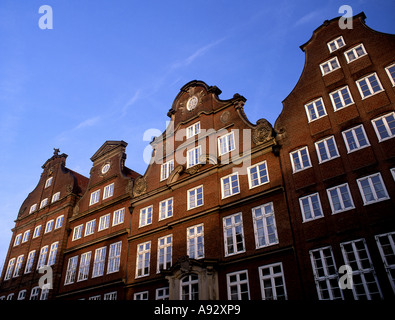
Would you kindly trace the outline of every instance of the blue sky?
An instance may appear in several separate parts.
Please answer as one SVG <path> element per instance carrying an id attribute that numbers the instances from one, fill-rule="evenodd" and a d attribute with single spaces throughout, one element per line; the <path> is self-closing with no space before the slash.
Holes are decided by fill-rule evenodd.
<path id="1" fill-rule="evenodd" d="M 364 10 L 367 25 L 381 32 L 395 33 L 394 13 L 395 1 L 317 1 L 209 0 L 194 1 L 158 0 L 145 1 L 127 0 L 110 1 L 90 0 L 81 1 L 73 0 L 0 0 L 0 180 L 0 269 L 6 256 L 15 220 L 22 202 L 37 184 L 45 161 L 52 156 L 54 147 L 69 155 L 66 166 L 87 176 L 92 165 L 90 158 L 106 140 L 123 140 L 128 142 L 126 165 L 143 174 L 147 167 L 142 155 L 149 142 L 143 140 L 144 131 L 153 128 L 163 131 L 166 127 L 167 114 L 180 88 L 189 81 L 197 79 L 219 87 L 222 91 L 220 98 L 228 100 L 237 92 L 247 98 L 245 111 L 251 122 L 264 117 L 273 124 L 281 111 L 282 101 L 294 87 L 303 69 L 304 55 L 299 46 L 309 40 L 313 31 L 326 20 L 339 16 L 339 7 L 344 4 L 351 5 L 354 15 Z M 53 30 L 41 30 L 37 22 L 42 15 L 38 11 L 41 5 L 51 5 L 53 12 Z"/>

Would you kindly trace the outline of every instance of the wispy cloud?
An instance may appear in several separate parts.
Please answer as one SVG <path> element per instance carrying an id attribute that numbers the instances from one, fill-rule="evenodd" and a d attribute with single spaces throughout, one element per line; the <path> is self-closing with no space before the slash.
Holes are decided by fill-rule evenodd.
<path id="1" fill-rule="evenodd" d="M 134 94 L 123 106 L 121 110 L 123 116 L 125 115 L 129 107 L 133 105 L 140 97 L 141 93 L 141 89 L 138 89 Z"/>
<path id="2" fill-rule="evenodd" d="M 94 126 L 96 124 L 100 121 L 100 116 L 96 116 L 85 120 L 79 123 L 77 126 L 72 129 L 73 131 L 88 127 Z"/>
<path id="3" fill-rule="evenodd" d="M 299 19 L 295 22 L 294 27 L 297 27 L 315 20 L 316 19 L 322 14 L 322 9 L 317 9 L 305 15 Z"/>

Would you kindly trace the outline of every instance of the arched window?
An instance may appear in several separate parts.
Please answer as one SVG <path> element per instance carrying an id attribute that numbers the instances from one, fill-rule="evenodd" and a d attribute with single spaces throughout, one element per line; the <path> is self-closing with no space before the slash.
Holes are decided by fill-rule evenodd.
<path id="1" fill-rule="evenodd" d="M 198 300 L 199 298 L 199 293 L 198 276 L 195 274 L 191 274 L 182 278 L 180 284 L 181 282 L 181 300 Z"/>

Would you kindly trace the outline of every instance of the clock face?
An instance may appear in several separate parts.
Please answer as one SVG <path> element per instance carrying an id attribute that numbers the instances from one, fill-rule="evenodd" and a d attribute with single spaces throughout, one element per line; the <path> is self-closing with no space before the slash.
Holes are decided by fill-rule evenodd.
<path id="1" fill-rule="evenodd" d="M 192 96 L 188 101 L 187 104 L 187 108 L 189 111 L 193 110 L 196 106 L 198 102 L 198 98 L 196 96 Z"/>
<path id="2" fill-rule="evenodd" d="M 103 166 L 101 171 L 103 175 L 104 174 L 107 173 L 110 168 L 110 164 L 108 163 Z"/>

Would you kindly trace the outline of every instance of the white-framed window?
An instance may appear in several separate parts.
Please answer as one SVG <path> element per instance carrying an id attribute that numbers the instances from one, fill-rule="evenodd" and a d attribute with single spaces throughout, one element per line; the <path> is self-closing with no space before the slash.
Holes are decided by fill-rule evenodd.
<path id="1" fill-rule="evenodd" d="M 24 273 L 26 274 L 31 272 L 33 268 L 33 266 L 35 255 L 36 250 L 33 250 L 29 252 L 26 264 Z"/>
<path id="2" fill-rule="evenodd" d="M 389 66 L 385 68 L 389 78 L 392 84 L 392 86 L 395 86 L 395 63 L 394 63 Z"/>
<path id="3" fill-rule="evenodd" d="M 194 166 L 200 163 L 201 150 L 201 146 L 200 145 L 187 151 L 187 168 L 193 167 Z"/>
<path id="4" fill-rule="evenodd" d="M 110 214 L 109 212 L 108 214 L 101 216 L 99 219 L 98 231 L 101 231 L 109 228 Z"/>
<path id="5" fill-rule="evenodd" d="M 172 159 L 168 161 L 161 165 L 161 181 L 165 180 L 169 177 L 171 172 L 173 171 L 174 167 L 174 160 Z"/>
<path id="6" fill-rule="evenodd" d="M 33 204 L 30 208 L 29 213 L 30 214 L 37 210 L 37 203 Z"/>
<path id="7" fill-rule="evenodd" d="M 186 130 L 186 135 L 187 139 L 188 139 L 194 136 L 199 134 L 200 132 L 200 120 L 192 125 L 187 127 Z"/>
<path id="8" fill-rule="evenodd" d="M 256 247 L 257 249 L 260 248 L 276 244 L 279 242 L 278 239 L 275 220 L 273 204 L 272 202 L 253 208 L 252 209 L 252 215 L 254 227 L 254 231 Z"/>
<path id="9" fill-rule="evenodd" d="M 94 295 L 96 296 L 92 296 L 87 299 L 89 300 L 101 300 L 101 295 Z"/>
<path id="10" fill-rule="evenodd" d="M 247 270 L 242 270 L 244 271 L 239 271 L 227 274 L 226 277 L 227 277 L 228 299 L 229 300 L 249 300 L 250 298 L 249 289 L 248 274 Z"/>
<path id="11" fill-rule="evenodd" d="M 267 168 L 267 164 L 266 160 L 249 167 L 248 168 L 248 172 L 249 188 L 251 189 L 253 188 L 269 182 L 269 176 Z"/>
<path id="12" fill-rule="evenodd" d="M 158 239 L 157 264 L 157 273 L 159 273 L 163 270 L 169 269 L 171 267 L 172 261 L 172 239 L 173 239 L 172 235 L 168 235 Z"/>
<path id="13" fill-rule="evenodd" d="M 22 237 L 22 233 L 18 234 L 17 234 L 14 241 L 14 245 L 12 246 L 16 246 L 20 244 L 21 242 Z"/>
<path id="14" fill-rule="evenodd" d="M 15 268 L 13 275 L 13 277 L 17 277 L 19 276 L 19 272 L 22 266 L 24 255 L 21 255 L 17 257 Z"/>
<path id="15" fill-rule="evenodd" d="M 120 261 L 121 253 L 122 241 L 120 241 L 110 245 L 109 250 L 108 263 L 107 270 L 107 274 L 118 272 L 120 267 Z"/>
<path id="16" fill-rule="evenodd" d="M 340 156 L 337 148 L 334 136 L 330 136 L 330 137 L 325 138 L 315 143 L 315 146 L 320 164 L 321 163 L 331 160 Z"/>
<path id="17" fill-rule="evenodd" d="M 388 278 L 394 292 L 395 292 L 395 232 L 391 232 L 384 234 L 376 235 L 375 237 L 384 266 L 388 276 Z"/>
<path id="18" fill-rule="evenodd" d="M 180 299 L 183 300 L 198 300 L 199 298 L 199 280 L 198 275 L 194 274 L 190 274 L 183 277 L 180 282 Z"/>
<path id="19" fill-rule="evenodd" d="M 104 187 L 103 198 L 103 200 L 113 196 L 114 190 L 114 183 L 112 183 Z"/>
<path id="20" fill-rule="evenodd" d="M 44 233 L 48 233 L 52 231 L 53 230 L 54 220 L 55 219 L 53 219 L 49 220 L 46 224 L 46 225 Z"/>
<path id="21" fill-rule="evenodd" d="M 91 256 L 91 251 L 84 253 L 81 255 L 79 269 L 77 280 L 78 281 L 83 281 L 88 279 L 90 262 Z"/>
<path id="22" fill-rule="evenodd" d="M 344 183 L 346 184 L 339 185 L 335 187 L 329 188 L 327 189 L 327 193 L 332 211 L 332 214 L 334 214 L 355 208 L 354 205 L 353 201 L 349 188 L 348 183 Z"/>
<path id="23" fill-rule="evenodd" d="M 367 53 L 362 43 L 344 52 L 344 54 L 348 63 L 352 62 L 355 60 L 356 60 L 365 55 L 367 55 Z"/>
<path id="24" fill-rule="evenodd" d="M 366 147 L 370 146 L 370 144 L 363 126 L 362 124 L 360 125 L 344 131 L 342 132 L 343 138 L 347 148 L 349 154 L 350 153 L 359 150 Z"/>
<path id="25" fill-rule="evenodd" d="M 48 245 L 43 247 L 42 247 L 40 251 L 39 257 L 37 265 L 37 269 L 39 269 L 45 266 L 46 259 L 48 250 Z"/>
<path id="26" fill-rule="evenodd" d="M 374 128 L 379 141 L 380 142 L 384 141 L 388 139 L 393 138 L 395 137 L 395 111 L 377 118 L 373 119 L 372 122 Z"/>
<path id="27" fill-rule="evenodd" d="M 53 177 L 51 177 L 47 179 L 45 184 L 45 188 L 47 188 L 52 185 Z"/>
<path id="28" fill-rule="evenodd" d="M 53 203 L 59 200 L 60 196 L 60 192 L 55 192 L 57 193 L 53 194 L 51 202 Z"/>
<path id="29" fill-rule="evenodd" d="M 55 242 L 51 244 L 48 260 L 48 264 L 46 265 L 50 266 L 55 264 L 56 258 L 58 247 L 59 242 Z"/>
<path id="30" fill-rule="evenodd" d="M 48 300 L 49 290 L 48 288 L 44 287 L 41 291 L 40 300 Z"/>
<path id="31" fill-rule="evenodd" d="M 354 104 L 354 102 L 350 91 L 348 86 L 344 86 L 344 87 L 338 89 L 330 93 L 330 98 L 335 112 L 350 105 Z"/>
<path id="32" fill-rule="evenodd" d="M 40 235 L 41 231 L 41 225 L 39 225 L 35 227 L 33 235 L 33 238 L 36 238 Z"/>
<path id="33" fill-rule="evenodd" d="M 340 36 L 335 39 L 327 43 L 328 48 L 330 53 L 334 52 L 335 51 L 344 46 L 345 46 L 345 42 L 342 36 Z"/>
<path id="34" fill-rule="evenodd" d="M 366 239 L 358 239 L 348 242 L 344 242 L 340 244 L 341 249 L 345 263 L 351 267 L 352 271 L 353 284 L 352 289 L 355 300 L 368 300 L 383 299 L 376 275 L 365 240 Z"/>
<path id="35" fill-rule="evenodd" d="M 144 291 L 142 292 L 134 293 L 134 300 L 148 300 L 148 291 Z"/>
<path id="36" fill-rule="evenodd" d="M 314 193 L 314 194 L 299 198 L 299 200 L 303 221 L 304 222 L 305 222 L 319 218 L 323 217 L 323 213 L 320 201 L 319 195 L 318 193 Z"/>
<path id="37" fill-rule="evenodd" d="M 244 235 L 243 226 L 242 213 L 240 212 L 223 218 L 224 245 L 225 247 L 225 256 L 229 256 L 240 253 L 245 252 Z"/>
<path id="38" fill-rule="evenodd" d="M 32 288 L 30 296 L 30 298 L 28 299 L 33 300 L 38 300 L 39 292 L 40 288 L 41 287 L 37 286 L 33 288 Z"/>
<path id="39" fill-rule="evenodd" d="M 364 99 L 373 95 L 381 92 L 384 91 L 384 90 L 376 73 L 372 73 L 372 74 L 366 76 L 356 81 L 357 86 L 361 95 L 361 98 Z"/>
<path id="40" fill-rule="evenodd" d="M 17 300 L 25 300 L 26 298 L 26 294 L 27 290 L 25 289 L 20 291 L 19 292 L 17 298 Z"/>
<path id="41" fill-rule="evenodd" d="M 30 229 L 28 230 L 23 233 L 22 243 L 27 242 L 29 238 L 30 234 Z"/>
<path id="42" fill-rule="evenodd" d="M 187 228 L 187 252 L 188 256 L 192 259 L 199 259 L 204 258 L 204 223 L 196 225 Z"/>
<path id="43" fill-rule="evenodd" d="M 309 251 L 313 271 L 314 279 L 319 300 L 343 300 L 343 294 L 339 287 L 339 278 L 336 266 L 331 247 L 327 246 Z"/>
<path id="44" fill-rule="evenodd" d="M 106 253 L 106 247 L 102 247 L 95 250 L 95 254 L 93 266 L 92 277 L 93 278 L 101 276 L 104 274 L 105 261 Z"/>
<path id="45" fill-rule="evenodd" d="M 8 280 L 12 277 L 14 265 L 15 265 L 16 258 L 11 258 L 13 259 L 10 259 L 8 264 L 6 272 L 4 278 L 4 280 Z"/>
<path id="46" fill-rule="evenodd" d="M 357 179 L 358 186 L 363 199 L 364 205 L 369 205 L 369 204 L 389 199 L 389 195 L 388 194 L 380 173 L 376 173 L 362 178 Z"/>
<path id="47" fill-rule="evenodd" d="M 141 277 L 148 276 L 150 271 L 150 257 L 151 245 L 151 241 L 148 241 L 137 245 L 137 249 L 136 268 L 136 273 L 135 277 L 137 278 Z"/>
<path id="48" fill-rule="evenodd" d="M 276 263 L 268 265 L 262 266 L 258 268 L 260 283 L 262 298 L 262 300 L 287 300 L 287 295 L 284 276 L 282 265 L 281 261 L 280 263 Z"/>
<path id="49" fill-rule="evenodd" d="M 48 198 L 46 198 L 42 200 L 40 204 L 40 209 L 44 207 L 48 204 Z"/>
<path id="50" fill-rule="evenodd" d="M 91 193 L 90 200 L 89 206 L 90 205 L 92 205 L 99 202 L 100 196 L 100 190 L 101 189 L 97 190 Z"/>
<path id="51" fill-rule="evenodd" d="M 79 239 L 82 237 L 83 224 L 76 226 L 73 230 L 73 234 L 72 241 Z"/>
<path id="52" fill-rule="evenodd" d="M 218 138 L 218 143 L 219 155 L 221 156 L 226 154 L 234 150 L 235 150 L 235 140 L 234 133 L 233 131 L 231 132 L 226 134 Z"/>
<path id="53" fill-rule="evenodd" d="M 312 166 L 310 160 L 308 150 L 308 146 L 301 148 L 290 153 L 290 157 L 293 170 L 293 173 L 309 168 Z"/>
<path id="54" fill-rule="evenodd" d="M 189 210 L 203 205 L 203 185 L 196 187 L 187 191 L 188 197 L 187 201 L 188 209 Z"/>
<path id="55" fill-rule="evenodd" d="M 327 115 L 324 104 L 322 98 L 317 99 L 306 104 L 305 103 L 305 108 L 309 123 L 310 122 L 311 122 Z"/>
<path id="56" fill-rule="evenodd" d="M 139 227 L 142 227 L 148 225 L 152 223 L 152 215 L 153 207 L 152 205 L 141 209 L 140 212 L 139 223 Z"/>
<path id="57" fill-rule="evenodd" d="M 340 68 L 340 65 L 338 60 L 337 57 L 336 57 L 331 58 L 331 59 L 320 64 L 320 68 L 323 76 L 328 74 L 333 71 Z"/>
<path id="58" fill-rule="evenodd" d="M 104 294 L 104 300 L 117 300 L 117 292 L 115 291 L 113 292 L 112 292 Z"/>
<path id="59" fill-rule="evenodd" d="M 159 202 L 159 220 L 162 220 L 173 216 L 173 198 L 170 198 Z"/>
<path id="60" fill-rule="evenodd" d="M 221 178 L 221 185 L 222 199 L 232 196 L 236 194 L 240 193 L 239 182 L 238 178 L 238 174 L 237 172 L 232 174 L 225 177 Z"/>
<path id="61" fill-rule="evenodd" d="M 60 215 L 62 216 L 57 217 L 55 223 L 55 229 L 61 228 L 63 224 L 64 215 Z"/>
<path id="62" fill-rule="evenodd" d="M 94 220 L 91 220 L 86 223 L 84 236 L 88 236 L 94 233 L 95 229 L 95 227 L 96 219 L 92 219 Z"/>
<path id="63" fill-rule="evenodd" d="M 156 289 L 156 294 L 155 299 L 158 300 L 169 300 L 169 287 L 162 287 L 164 288 L 160 288 Z"/>
<path id="64" fill-rule="evenodd" d="M 390 171 L 394 180 L 395 180 L 395 168 L 391 168 Z"/>
<path id="65" fill-rule="evenodd" d="M 124 222 L 125 208 L 122 208 L 115 211 L 114 210 L 113 216 L 113 220 L 112 224 L 113 226 L 121 224 Z"/>

